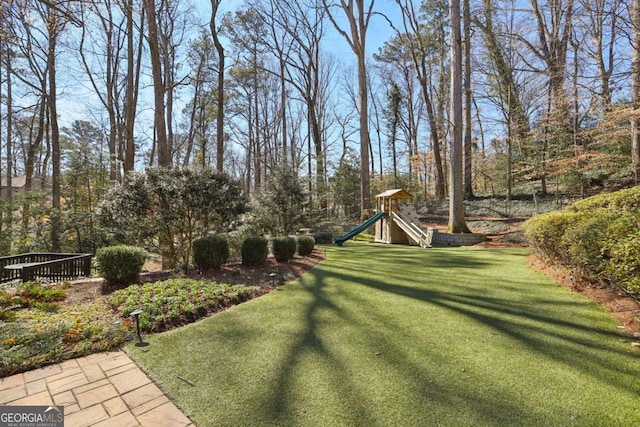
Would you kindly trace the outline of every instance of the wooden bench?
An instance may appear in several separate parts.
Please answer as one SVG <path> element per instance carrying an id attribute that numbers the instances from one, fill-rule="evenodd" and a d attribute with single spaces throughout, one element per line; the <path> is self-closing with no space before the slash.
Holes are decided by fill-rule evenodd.
<path id="1" fill-rule="evenodd" d="M 67 280 L 91 275 L 91 254 L 47 253 L 28 253 L 4 257 L 0 257 L 0 283 L 4 283 L 19 280 L 23 282 L 31 281 L 37 278 L 44 278 L 54 281 Z"/>

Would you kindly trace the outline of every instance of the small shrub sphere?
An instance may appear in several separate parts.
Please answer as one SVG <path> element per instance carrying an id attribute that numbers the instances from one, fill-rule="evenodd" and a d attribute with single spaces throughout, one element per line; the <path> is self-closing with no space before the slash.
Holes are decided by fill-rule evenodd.
<path id="1" fill-rule="evenodd" d="M 333 234 L 330 232 L 324 231 L 319 232 L 315 233 L 313 237 L 316 243 L 321 244 L 332 244 L 333 238 Z"/>
<path id="2" fill-rule="evenodd" d="M 134 283 L 137 281 L 141 270 L 148 256 L 147 251 L 139 247 L 122 245 L 99 248 L 96 253 L 96 259 L 101 276 L 105 279 L 106 283 L 109 287 L 124 287 Z"/>
<path id="3" fill-rule="evenodd" d="M 247 238 L 243 241 L 241 250 L 242 264 L 246 266 L 257 266 L 265 263 L 268 255 L 268 241 L 265 237 L 253 236 Z"/>
<path id="4" fill-rule="evenodd" d="M 295 255 L 297 247 L 297 243 L 295 237 L 277 237 L 272 240 L 272 248 L 274 256 L 277 262 L 287 262 L 292 259 Z"/>
<path id="5" fill-rule="evenodd" d="M 197 239 L 193 242 L 193 259 L 194 263 L 199 270 L 204 271 L 212 269 L 220 269 L 229 259 L 230 252 L 227 240 L 221 236 L 208 236 L 208 237 Z"/>
<path id="6" fill-rule="evenodd" d="M 307 256 L 312 253 L 315 246 L 315 239 L 310 236 L 300 236 L 297 240 L 298 255 L 303 256 Z"/>

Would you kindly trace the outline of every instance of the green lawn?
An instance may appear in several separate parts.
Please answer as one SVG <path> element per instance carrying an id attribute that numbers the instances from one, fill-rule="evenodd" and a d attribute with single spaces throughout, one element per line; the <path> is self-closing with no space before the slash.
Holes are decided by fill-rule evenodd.
<path id="1" fill-rule="evenodd" d="M 606 312 L 580 295 L 573 294 L 525 266 L 526 251 L 470 248 L 430 249 L 348 242 L 343 248 L 327 248 L 327 260 L 297 280 L 265 296 L 240 305 L 195 324 L 146 338 L 148 347 L 127 346 L 127 351 L 199 426 L 390 426 L 465 425 L 564 426 L 574 425 L 633 426 L 640 425 L 640 355 L 617 330 L 615 321 Z"/>

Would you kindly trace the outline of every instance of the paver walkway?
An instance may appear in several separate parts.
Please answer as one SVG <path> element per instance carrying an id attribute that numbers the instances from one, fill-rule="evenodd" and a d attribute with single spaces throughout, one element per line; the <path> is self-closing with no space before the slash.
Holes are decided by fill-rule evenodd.
<path id="1" fill-rule="evenodd" d="M 117 427 L 140 426 L 195 426 L 132 361 L 123 351 L 115 351 L 95 354 L 0 379 L 0 405 L 55 405 L 64 406 L 65 427 L 94 426 L 112 426 Z"/>

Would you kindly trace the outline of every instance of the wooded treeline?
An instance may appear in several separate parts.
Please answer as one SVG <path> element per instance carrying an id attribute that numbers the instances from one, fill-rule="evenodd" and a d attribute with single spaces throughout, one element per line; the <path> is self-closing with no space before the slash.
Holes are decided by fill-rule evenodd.
<path id="1" fill-rule="evenodd" d="M 305 208 L 319 217 L 358 216 L 372 205 L 371 196 L 386 189 L 403 187 L 421 197 L 449 197 L 452 126 L 450 29 L 449 2 L 442 0 L 377 2 L 373 0 L 247 0 L 236 10 L 229 10 L 226 0 L 211 0 L 206 9 L 183 0 L 17 0 L 0 2 L 0 125 L 2 192 L 2 253 L 38 237 L 52 250 L 60 250 L 68 230 L 92 219 L 103 194 L 131 171 L 152 167 L 210 167 L 240 180 L 247 198 L 263 185 L 276 166 L 292 168 L 308 190 Z M 551 183 L 583 194 L 592 185 L 638 183 L 640 172 L 640 0 L 462 0 L 461 5 L 462 109 L 463 169 L 465 195 L 500 194 L 510 198 L 518 184 L 533 183 L 545 194 Z M 391 35 L 378 49 L 369 47 L 381 32 Z"/>

